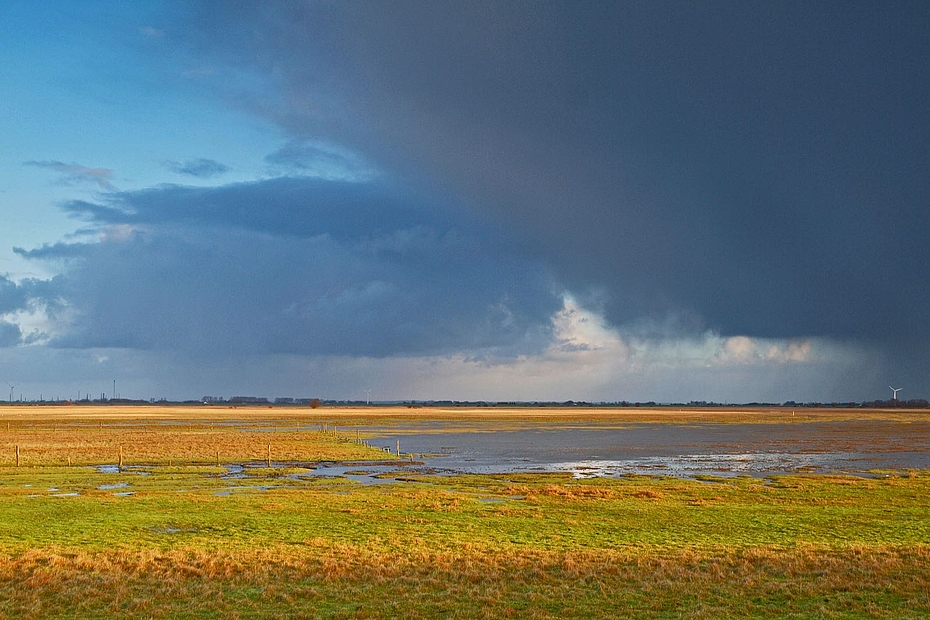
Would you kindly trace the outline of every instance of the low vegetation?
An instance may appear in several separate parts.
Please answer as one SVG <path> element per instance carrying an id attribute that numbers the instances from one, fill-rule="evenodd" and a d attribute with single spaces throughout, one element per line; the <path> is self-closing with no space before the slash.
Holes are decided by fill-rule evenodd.
<path id="1" fill-rule="evenodd" d="M 383 451 L 374 452 L 356 431 L 313 419 L 287 418 L 221 418 L 207 419 L 185 418 L 166 419 L 72 418 L 45 418 L 33 416 L 4 420 L 0 417 L 0 466 L 17 465 L 33 466 L 118 464 L 121 457 L 123 464 L 180 464 L 235 463 L 268 460 L 269 450 L 274 461 L 298 461 L 345 460 L 385 458 Z"/>
<path id="2" fill-rule="evenodd" d="M 445 476 L 404 474 L 403 480 L 368 484 L 313 476 L 313 460 L 384 458 L 384 453 L 357 442 L 353 431 L 323 431 L 318 423 L 284 430 L 290 420 L 229 421 L 219 430 L 206 421 L 187 428 L 163 420 L 106 420 L 90 433 L 118 435 L 126 453 L 140 454 L 120 472 L 83 463 L 61 464 L 62 445 L 37 436 L 36 420 L 20 420 L 2 433 L 3 446 L 17 441 L 44 455 L 17 467 L 7 458 L 0 467 L 0 618 L 603 618 L 930 617 L 930 475 L 920 472 L 877 472 L 869 477 L 789 475 L 765 479 L 705 477 L 699 480 L 650 477 L 576 480 L 567 475 Z M 244 469 L 211 463 L 217 439 L 231 440 L 261 436 L 254 454 L 248 440 L 229 446 L 228 455 L 240 455 Z M 274 448 L 297 455 L 284 466 L 262 464 L 269 434 Z M 40 434 L 82 435 L 53 428 Z M 100 444 L 109 464 L 112 444 Z M 171 462 L 158 454 L 171 447 Z"/>

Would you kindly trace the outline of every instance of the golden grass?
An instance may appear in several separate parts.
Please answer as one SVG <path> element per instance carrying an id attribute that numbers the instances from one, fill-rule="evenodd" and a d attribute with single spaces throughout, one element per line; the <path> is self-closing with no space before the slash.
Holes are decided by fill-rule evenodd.
<path id="1" fill-rule="evenodd" d="M 860 547 L 838 550 L 813 547 L 692 550 L 645 549 L 550 552 L 536 550 L 500 551 L 466 545 L 453 552 L 417 551 L 399 553 L 314 539 L 299 548 L 207 553 L 193 550 L 88 553 L 48 549 L 0 558 L 0 618 L 93 617 L 221 617 L 446 618 L 485 617 L 562 618 L 665 617 L 717 618 L 722 617 L 923 617 L 930 614 L 930 550 L 926 547 L 910 548 Z"/>
<path id="2" fill-rule="evenodd" d="M 354 432 L 334 430 L 330 423 L 323 432 L 321 424 L 300 419 L 277 420 L 208 421 L 200 419 L 151 420 L 138 417 L 130 420 L 109 418 L 105 419 L 43 418 L 0 421 L 0 466 L 15 466 L 17 447 L 21 465 L 65 465 L 116 464 L 122 453 L 123 464 L 169 464 L 260 461 L 267 460 L 270 446 L 272 461 L 307 461 L 391 458 L 383 451 L 366 447 Z"/>

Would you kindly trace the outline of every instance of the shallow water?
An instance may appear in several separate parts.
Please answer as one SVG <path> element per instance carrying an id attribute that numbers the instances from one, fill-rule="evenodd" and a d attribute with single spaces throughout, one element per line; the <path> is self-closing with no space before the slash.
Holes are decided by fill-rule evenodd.
<path id="1" fill-rule="evenodd" d="M 432 426 L 419 433 L 414 429 L 380 429 L 380 438 L 371 442 L 378 447 L 394 448 L 399 439 L 402 453 L 415 455 L 430 470 L 452 473 L 567 472 L 577 477 L 616 476 L 635 474 L 657 474 L 681 477 L 750 475 L 757 476 L 794 472 L 835 473 L 861 473 L 878 470 L 930 469 L 930 424 L 909 424 L 881 421 L 786 424 L 636 424 L 623 428 L 592 429 L 571 427 L 501 431 L 445 431 Z"/>
<path id="2" fill-rule="evenodd" d="M 98 490 L 112 490 L 129 487 L 129 482 L 122 481 L 124 482 L 120 482 L 109 484 L 103 484 L 98 486 Z"/>

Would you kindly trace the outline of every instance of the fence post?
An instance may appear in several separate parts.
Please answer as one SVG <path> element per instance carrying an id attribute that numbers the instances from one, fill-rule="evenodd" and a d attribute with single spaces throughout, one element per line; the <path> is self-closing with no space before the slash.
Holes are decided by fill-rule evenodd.
<path id="1" fill-rule="evenodd" d="M 267 458 L 266 463 L 268 468 L 272 467 L 271 466 L 271 445 L 272 444 L 268 443 L 267 448 Z"/>
<path id="2" fill-rule="evenodd" d="M 19 445 L 15 445 L 15 451 L 16 467 L 20 467 L 20 450 Z"/>
<path id="3" fill-rule="evenodd" d="M 123 465 L 123 446 L 121 445 L 119 446 L 118 463 L 118 471 L 122 473 Z"/>

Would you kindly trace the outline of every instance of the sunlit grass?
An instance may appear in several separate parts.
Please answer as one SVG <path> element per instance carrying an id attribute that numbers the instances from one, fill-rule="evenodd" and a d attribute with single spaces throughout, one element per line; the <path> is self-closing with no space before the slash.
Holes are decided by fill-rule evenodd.
<path id="1" fill-rule="evenodd" d="M 244 478 L 228 479 L 214 466 L 186 466 L 106 474 L 85 468 L 6 468 L 0 492 L 0 598 L 15 617 L 294 617 L 616 617 L 617 612 L 653 618 L 679 613 L 694 617 L 781 617 L 785 614 L 893 617 L 904 605 L 914 616 L 930 614 L 930 512 L 927 507 L 930 476 L 915 473 L 894 478 L 800 477 L 718 479 L 710 482 L 641 477 L 613 480 L 574 480 L 564 475 L 421 477 L 413 482 L 369 486 L 338 479 L 323 481 L 265 468 L 248 469 Z"/>
<path id="2" fill-rule="evenodd" d="M 704 476 L 696 480 L 641 476 L 577 480 L 566 474 L 404 475 L 405 481 L 367 486 L 344 478 L 320 479 L 311 474 L 314 461 L 381 459 L 388 455 L 359 443 L 349 421 L 335 417 L 278 417 L 259 411 L 222 418 L 208 408 L 211 418 L 197 418 L 194 411 L 172 418 L 0 418 L 0 507 L 0 618 L 617 618 L 930 617 L 930 475 L 923 472 L 873 472 L 871 477 L 786 475 L 768 478 Z M 118 446 L 123 446 L 124 470 L 96 466 L 115 463 Z M 21 446 L 21 466 L 14 466 L 10 447 Z M 230 464 L 248 465 L 230 478 Z M 272 468 L 266 462 L 268 442 L 272 444 Z"/>
<path id="3" fill-rule="evenodd" d="M 175 464 L 268 461 L 298 461 L 344 460 L 390 458 L 386 453 L 366 446 L 361 435 L 323 423 L 296 420 L 188 421 L 160 421 L 138 420 L 130 421 L 98 420 L 45 419 L 0 421 L 0 467 L 15 465 L 18 456 L 20 465 L 81 465 L 122 464 Z"/>

